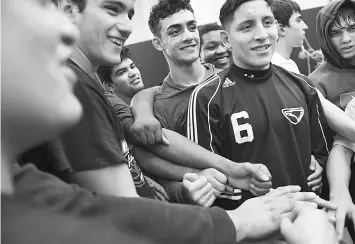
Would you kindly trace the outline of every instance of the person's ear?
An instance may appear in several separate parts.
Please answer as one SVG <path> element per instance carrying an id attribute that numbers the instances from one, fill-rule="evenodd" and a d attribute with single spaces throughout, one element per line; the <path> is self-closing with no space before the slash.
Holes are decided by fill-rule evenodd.
<path id="1" fill-rule="evenodd" d="M 229 35 L 227 31 L 223 30 L 220 34 L 223 45 L 228 49 L 226 50 L 231 50 L 232 46 L 231 47 L 230 39 Z"/>
<path id="2" fill-rule="evenodd" d="M 278 28 L 278 32 L 279 36 L 285 36 L 286 35 L 285 26 L 283 24 L 279 23 L 276 21 L 277 26 Z"/>
<path id="3" fill-rule="evenodd" d="M 159 51 L 163 51 L 163 45 L 162 40 L 157 37 L 154 37 L 152 41 L 153 46 Z"/>
<path id="4" fill-rule="evenodd" d="M 79 7 L 76 3 L 71 0 L 61 0 L 63 1 L 59 1 L 58 6 L 59 9 L 63 12 L 71 19 L 74 24 L 78 24 L 80 21 L 81 14 L 80 13 Z"/>

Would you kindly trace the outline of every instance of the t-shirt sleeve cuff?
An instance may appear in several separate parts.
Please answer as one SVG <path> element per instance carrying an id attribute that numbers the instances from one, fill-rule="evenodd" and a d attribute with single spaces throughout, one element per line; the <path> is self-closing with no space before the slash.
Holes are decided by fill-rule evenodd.
<path id="1" fill-rule="evenodd" d="M 333 146 L 334 145 L 339 145 L 349 149 L 353 151 L 354 153 L 355 151 L 355 143 L 351 142 L 348 140 L 340 136 L 336 136 L 335 139 Z"/>
<path id="2" fill-rule="evenodd" d="M 214 230 L 214 243 L 217 244 L 226 244 L 235 243 L 236 241 L 236 233 L 234 225 L 232 221 L 226 212 L 226 211 L 220 208 L 216 207 L 211 207 L 213 208 L 208 209 L 208 211 L 212 219 Z"/>

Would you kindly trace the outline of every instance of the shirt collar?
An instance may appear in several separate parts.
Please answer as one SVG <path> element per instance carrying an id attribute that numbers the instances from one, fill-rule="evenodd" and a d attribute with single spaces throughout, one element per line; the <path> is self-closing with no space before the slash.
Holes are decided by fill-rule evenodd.
<path id="1" fill-rule="evenodd" d="M 73 51 L 71 58 L 72 61 L 76 64 L 86 73 L 93 78 L 95 77 L 95 75 L 96 69 L 95 71 L 91 62 L 78 46 L 74 46 Z"/>

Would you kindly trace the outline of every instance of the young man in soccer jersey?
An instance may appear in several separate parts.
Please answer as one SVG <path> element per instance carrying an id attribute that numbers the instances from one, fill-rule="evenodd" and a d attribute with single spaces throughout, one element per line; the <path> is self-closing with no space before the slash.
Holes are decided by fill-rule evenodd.
<path id="1" fill-rule="evenodd" d="M 210 24 L 206 24 L 198 27 L 198 31 L 200 36 L 200 57 L 202 62 L 207 63 L 213 64 L 217 69 L 223 70 L 229 67 L 230 63 L 230 56 L 228 51 L 222 42 L 220 34 L 223 29 L 224 28 L 216 23 L 212 23 Z"/>
<path id="2" fill-rule="evenodd" d="M 221 8 L 220 20 L 226 31 L 222 33 L 222 39 L 227 47 L 232 49 L 233 64 L 230 69 L 220 73 L 217 80 L 205 83 L 196 88 L 190 99 L 188 123 L 189 138 L 212 151 L 235 161 L 249 161 L 253 163 L 265 163 L 270 170 L 273 177 L 273 186 L 296 184 L 300 185 L 303 191 L 311 190 L 306 178 L 310 175 L 309 166 L 311 155 L 314 155 L 319 164 L 324 167 L 328 151 L 327 140 L 329 136 L 322 108 L 316 91 L 307 78 L 300 75 L 294 75 L 284 70 L 270 64 L 278 36 L 278 32 L 276 22 L 270 7 L 270 1 L 259 0 L 243 1 L 228 1 Z M 246 199 L 250 197 L 250 193 L 245 192 L 242 196 Z"/>

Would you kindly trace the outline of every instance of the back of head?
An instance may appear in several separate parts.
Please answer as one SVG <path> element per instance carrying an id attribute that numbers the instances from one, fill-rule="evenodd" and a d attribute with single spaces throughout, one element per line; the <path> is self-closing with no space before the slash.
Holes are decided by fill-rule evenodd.
<path id="1" fill-rule="evenodd" d="M 335 49 L 332 43 L 331 38 L 331 31 L 334 26 L 338 26 L 339 27 L 341 19 L 344 19 L 347 24 L 351 21 L 355 21 L 355 0 L 340 0 L 338 1 L 333 1 L 322 8 L 317 15 L 316 20 L 316 29 L 317 37 L 326 60 L 328 62 L 332 65 L 338 68 L 344 69 L 348 68 L 355 68 L 349 62 L 349 61 L 343 58 Z"/>
<path id="2" fill-rule="evenodd" d="M 231 21 L 233 20 L 234 12 L 243 4 L 250 1 L 256 1 L 254 0 L 226 0 L 226 1 L 222 6 L 220 10 L 220 13 L 219 18 L 222 25 L 224 29 L 225 29 L 228 31 L 227 25 L 228 26 Z M 264 0 L 269 6 L 272 4 L 273 0 Z"/>
<path id="3" fill-rule="evenodd" d="M 274 0 L 271 6 L 272 11 L 275 18 L 278 22 L 278 23 L 283 25 L 284 26 L 289 26 L 289 21 L 291 16 L 295 13 L 301 13 L 301 10 L 299 5 L 295 2 L 291 0 Z"/>
<path id="4" fill-rule="evenodd" d="M 209 23 L 211 24 L 207 24 L 199 26 L 198 28 L 200 39 L 201 44 L 203 44 L 203 39 L 202 37 L 203 35 L 212 31 L 220 30 L 224 30 L 224 28 L 216 23 Z"/>
<path id="5" fill-rule="evenodd" d="M 151 8 L 150 14 L 148 22 L 149 27 L 154 36 L 160 36 L 160 31 L 159 24 L 160 20 L 164 19 L 182 10 L 188 10 L 193 13 L 194 13 L 189 0 L 160 0 L 158 3 Z"/>

